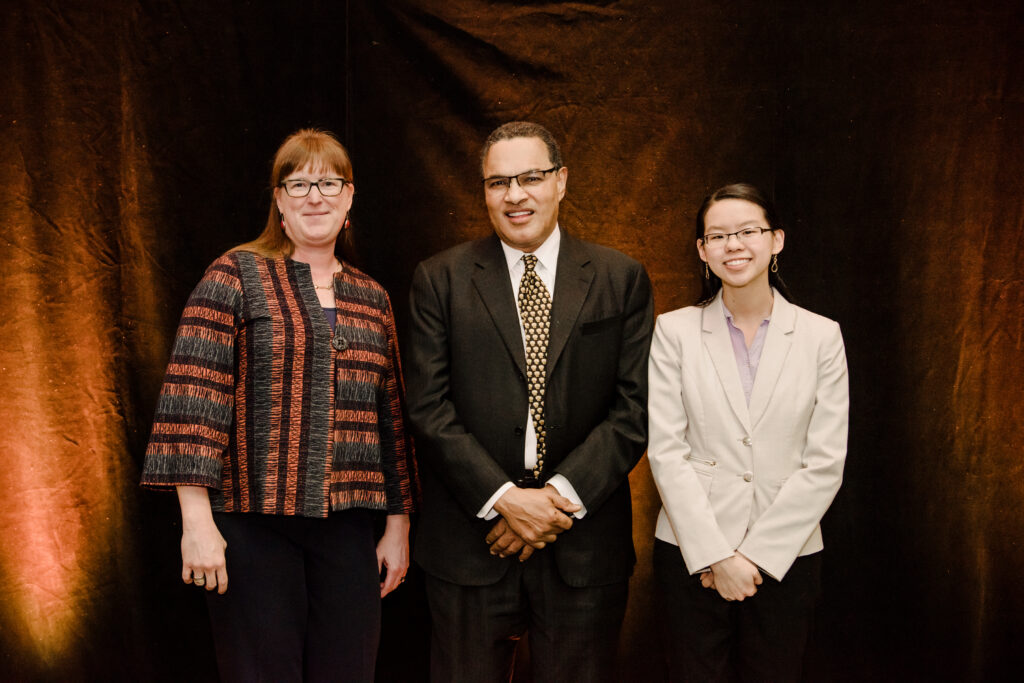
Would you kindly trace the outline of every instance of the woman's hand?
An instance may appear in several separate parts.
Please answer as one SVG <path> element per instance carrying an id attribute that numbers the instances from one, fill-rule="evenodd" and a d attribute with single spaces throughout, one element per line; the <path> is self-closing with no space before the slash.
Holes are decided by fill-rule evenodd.
<path id="1" fill-rule="evenodd" d="M 195 486 L 178 486 L 177 490 L 182 514 L 182 525 L 183 529 L 181 545 L 182 557 L 182 578 L 185 583 L 204 587 L 209 591 L 216 590 L 221 594 L 225 593 L 228 587 L 228 577 L 226 569 L 225 549 L 227 544 L 214 523 L 208 493 L 205 487 Z"/>
<path id="2" fill-rule="evenodd" d="M 384 580 L 380 585 L 381 594 L 382 598 L 395 589 L 404 581 L 409 565 L 409 535 L 410 523 L 408 514 L 397 514 L 387 516 L 385 531 L 376 548 L 379 573 L 385 566 L 387 570 Z"/>
<path id="3" fill-rule="evenodd" d="M 706 581 L 702 576 L 702 583 L 707 587 L 713 586 L 725 600 L 730 601 L 734 600 L 741 601 L 745 598 L 753 596 L 757 590 L 756 586 L 762 584 L 762 578 L 756 565 L 738 553 L 730 557 L 711 565 L 711 581 Z"/>

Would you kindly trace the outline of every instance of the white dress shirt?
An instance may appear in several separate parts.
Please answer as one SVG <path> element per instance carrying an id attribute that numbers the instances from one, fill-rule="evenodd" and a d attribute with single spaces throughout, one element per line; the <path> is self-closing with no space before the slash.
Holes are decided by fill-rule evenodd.
<path id="1" fill-rule="evenodd" d="M 560 229 L 557 225 L 555 229 L 542 245 L 532 252 L 537 258 L 535 269 L 553 302 L 560 238 Z M 506 258 L 509 273 L 518 312 L 518 296 L 521 279 L 525 271 L 524 252 L 515 249 L 502 241 L 501 245 Z M 536 432 L 528 409 L 525 430 L 524 470 L 532 470 L 537 463 L 537 445 Z M 586 509 L 571 483 L 562 474 L 555 474 L 547 482 L 556 488 L 562 496 L 581 506 L 574 516 L 583 519 Z M 483 506 L 477 516 L 488 520 L 498 516 L 493 506 L 514 484 L 510 481 L 499 488 Z M 525 350 L 525 332 L 520 314 L 519 319 L 520 329 Z"/>

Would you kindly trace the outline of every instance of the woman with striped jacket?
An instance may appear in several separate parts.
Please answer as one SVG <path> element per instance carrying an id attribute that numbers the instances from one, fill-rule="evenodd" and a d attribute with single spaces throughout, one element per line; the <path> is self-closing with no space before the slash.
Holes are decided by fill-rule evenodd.
<path id="1" fill-rule="evenodd" d="M 412 448 L 403 426 L 403 385 L 392 310 L 385 289 L 344 259 L 350 240 L 348 217 L 354 195 L 351 164 L 345 149 L 331 134 L 302 129 L 286 139 L 275 156 L 271 178 L 272 198 L 269 217 L 262 235 L 216 259 L 193 292 L 182 316 L 158 404 L 142 477 L 143 487 L 177 490 L 182 514 L 182 580 L 205 589 L 222 680 L 373 680 L 382 597 L 399 586 L 408 568 L 409 514 L 414 508 L 416 477 Z M 374 516 L 387 516 L 382 538 L 374 540 Z"/>

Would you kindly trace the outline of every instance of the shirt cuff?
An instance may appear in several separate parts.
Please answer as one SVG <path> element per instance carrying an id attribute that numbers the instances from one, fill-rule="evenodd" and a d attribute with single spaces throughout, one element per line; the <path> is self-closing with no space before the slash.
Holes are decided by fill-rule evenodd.
<path id="1" fill-rule="evenodd" d="M 580 506 L 580 510 L 572 514 L 578 519 L 582 519 L 585 515 L 587 511 L 575 489 L 566 477 L 559 473 L 555 473 L 545 484 L 551 484 L 563 497 L 567 498 L 572 502 Z"/>
<path id="2" fill-rule="evenodd" d="M 497 501 L 510 489 L 514 487 L 513 483 L 509 481 L 502 486 L 494 493 L 477 513 L 477 517 L 486 520 L 493 519 L 499 515 L 493 508 Z"/>

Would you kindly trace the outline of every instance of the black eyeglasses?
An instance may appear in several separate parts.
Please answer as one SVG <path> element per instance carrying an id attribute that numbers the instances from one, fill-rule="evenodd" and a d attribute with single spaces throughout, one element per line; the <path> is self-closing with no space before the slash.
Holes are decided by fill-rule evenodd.
<path id="1" fill-rule="evenodd" d="M 285 180 L 278 184 L 284 187 L 288 196 L 296 198 L 306 197 L 315 185 L 322 196 L 336 196 L 340 194 L 344 187 L 351 182 L 343 178 L 322 178 L 316 181 L 301 179 Z"/>
<path id="2" fill-rule="evenodd" d="M 498 194 L 502 194 L 511 188 L 513 179 L 518 183 L 521 188 L 525 190 L 539 185 L 544 182 L 546 175 L 559 169 L 559 166 L 554 166 L 545 170 L 531 170 L 511 176 L 493 176 L 483 179 L 485 190 L 490 193 Z"/>
<path id="3" fill-rule="evenodd" d="M 702 239 L 705 245 L 710 247 L 723 246 L 727 245 L 729 237 L 736 236 L 741 243 L 750 242 L 759 237 L 765 232 L 772 232 L 774 228 L 753 227 L 749 227 L 738 231 L 730 233 L 715 233 L 705 234 Z"/>

